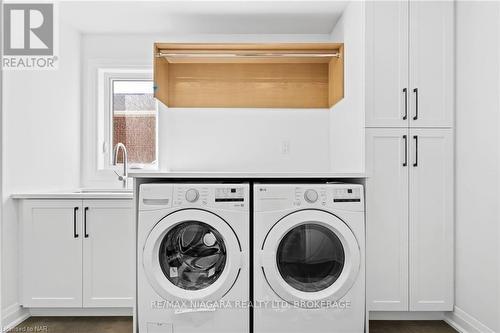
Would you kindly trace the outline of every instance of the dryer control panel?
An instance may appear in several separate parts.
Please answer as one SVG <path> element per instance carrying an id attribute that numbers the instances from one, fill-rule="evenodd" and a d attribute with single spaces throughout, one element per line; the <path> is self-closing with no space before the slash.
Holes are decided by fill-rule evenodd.
<path id="1" fill-rule="evenodd" d="M 263 211 L 284 210 L 292 208 L 297 209 L 315 208 L 320 209 L 324 208 L 341 209 L 355 211 L 364 211 L 364 199 L 363 186 L 359 184 L 353 184 L 334 183 L 330 184 L 255 184 L 255 207 L 257 211 Z"/>

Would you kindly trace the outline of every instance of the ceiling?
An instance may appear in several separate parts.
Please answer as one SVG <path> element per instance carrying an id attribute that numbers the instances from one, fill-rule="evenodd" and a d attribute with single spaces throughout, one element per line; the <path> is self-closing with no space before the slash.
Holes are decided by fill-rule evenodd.
<path id="1" fill-rule="evenodd" d="M 344 11 L 348 1 L 245 1 L 241 0 L 225 1 L 139 1 L 61 1 L 59 11 L 61 19 L 84 33 L 152 33 L 175 34 L 329 34 Z"/>

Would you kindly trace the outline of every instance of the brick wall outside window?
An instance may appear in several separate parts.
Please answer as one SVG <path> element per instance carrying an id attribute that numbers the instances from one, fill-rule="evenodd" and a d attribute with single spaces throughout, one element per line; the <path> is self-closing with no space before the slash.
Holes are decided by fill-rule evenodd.
<path id="1" fill-rule="evenodd" d="M 136 116 L 115 115 L 113 118 L 113 146 L 120 142 L 124 144 L 127 149 L 129 162 L 136 163 L 151 163 L 156 160 L 156 115 Z M 122 163 L 120 154 L 118 162 Z"/>
<path id="2" fill-rule="evenodd" d="M 129 162 L 136 163 L 150 164 L 156 160 L 156 103 L 152 94 L 113 94 L 113 147 L 120 142 L 124 144 L 127 149 Z M 122 163 L 121 153 L 117 162 Z"/>

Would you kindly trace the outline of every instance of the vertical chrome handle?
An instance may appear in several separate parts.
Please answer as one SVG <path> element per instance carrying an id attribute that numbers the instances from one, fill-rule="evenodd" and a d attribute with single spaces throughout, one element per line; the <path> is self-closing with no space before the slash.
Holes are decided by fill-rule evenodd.
<path id="1" fill-rule="evenodd" d="M 415 117 L 414 115 L 413 120 L 417 120 L 418 118 L 418 88 L 414 88 L 413 91 L 415 94 Z"/>
<path id="2" fill-rule="evenodd" d="M 404 158 L 403 167 L 406 167 L 407 165 L 408 160 L 407 151 L 407 135 L 403 135 L 404 143 Z"/>
<path id="3" fill-rule="evenodd" d="M 89 207 L 85 207 L 84 210 L 84 238 L 88 238 L 89 236 L 87 232 L 87 212 L 89 209 Z"/>
<path id="4" fill-rule="evenodd" d="M 408 108 L 408 97 L 407 88 L 405 88 L 403 89 L 404 97 L 404 115 L 402 119 L 405 120 L 407 120 Z"/>
<path id="5" fill-rule="evenodd" d="M 74 238 L 78 238 L 79 236 L 77 232 L 77 213 L 79 208 L 78 207 L 74 207 L 73 215 L 74 221 L 73 220 L 74 228 L 74 232 L 73 234 Z"/>
<path id="6" fill-rule="evenodd" d="M 416 135 L 414 135 L 413 138 L 415 141 L 415 162 L 413 163 L 413 167 L 417 167 L 418 165 L 418 136 Z"/>

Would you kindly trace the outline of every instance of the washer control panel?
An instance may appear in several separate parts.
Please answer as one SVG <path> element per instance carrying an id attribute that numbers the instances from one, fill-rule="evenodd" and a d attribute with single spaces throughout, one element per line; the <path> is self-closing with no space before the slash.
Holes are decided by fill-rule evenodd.
<path id="1" fill-rule="evenodd" d="M 173 206 L 180 206 L 188 204 L 208 204 L 209 190 L 205 187 L 193 186 L 187 185 L 179 184 L 173 187 Z"/>
<path id="2" fill-rule="evenodd" d="M 333 190 L 333 202 L 361 202 L 361 188 L 357 187 L 343 187 L 341 188 L 337 188 Z"/>
<path id="3" fill-rule="evenodd" d="M 216 188 L 215 191 L 215 202 L 243 202 L 245 201 L 244 194 L 244 189 L 243 187 L 233 186 L 235 187 L 230 187 Z"/>
<path id="4" fill-rule="evenodd" d="M 178 184 L 173 185 L 173 206 L 190 206 L 208 207 L 234 208 L 246 207 L 248 203 L 248 185 L 244 184 Z"/>
<path id="5" fill-rule="evenodd" d="M 147 184 L 141 184 L 139 190 L 139 210 L 144 211 L 156 210 L 170 208 L 192 208 L 194 207 L 202 209 L 218 208 L 222 209 L 240 211 L 248 210 L 249 204 L 249 194 L 250 192 L 248 183 L 228 183 L 230 184 L 218 183 L 209 184 L 201 183 L 149 183 Z"/>

